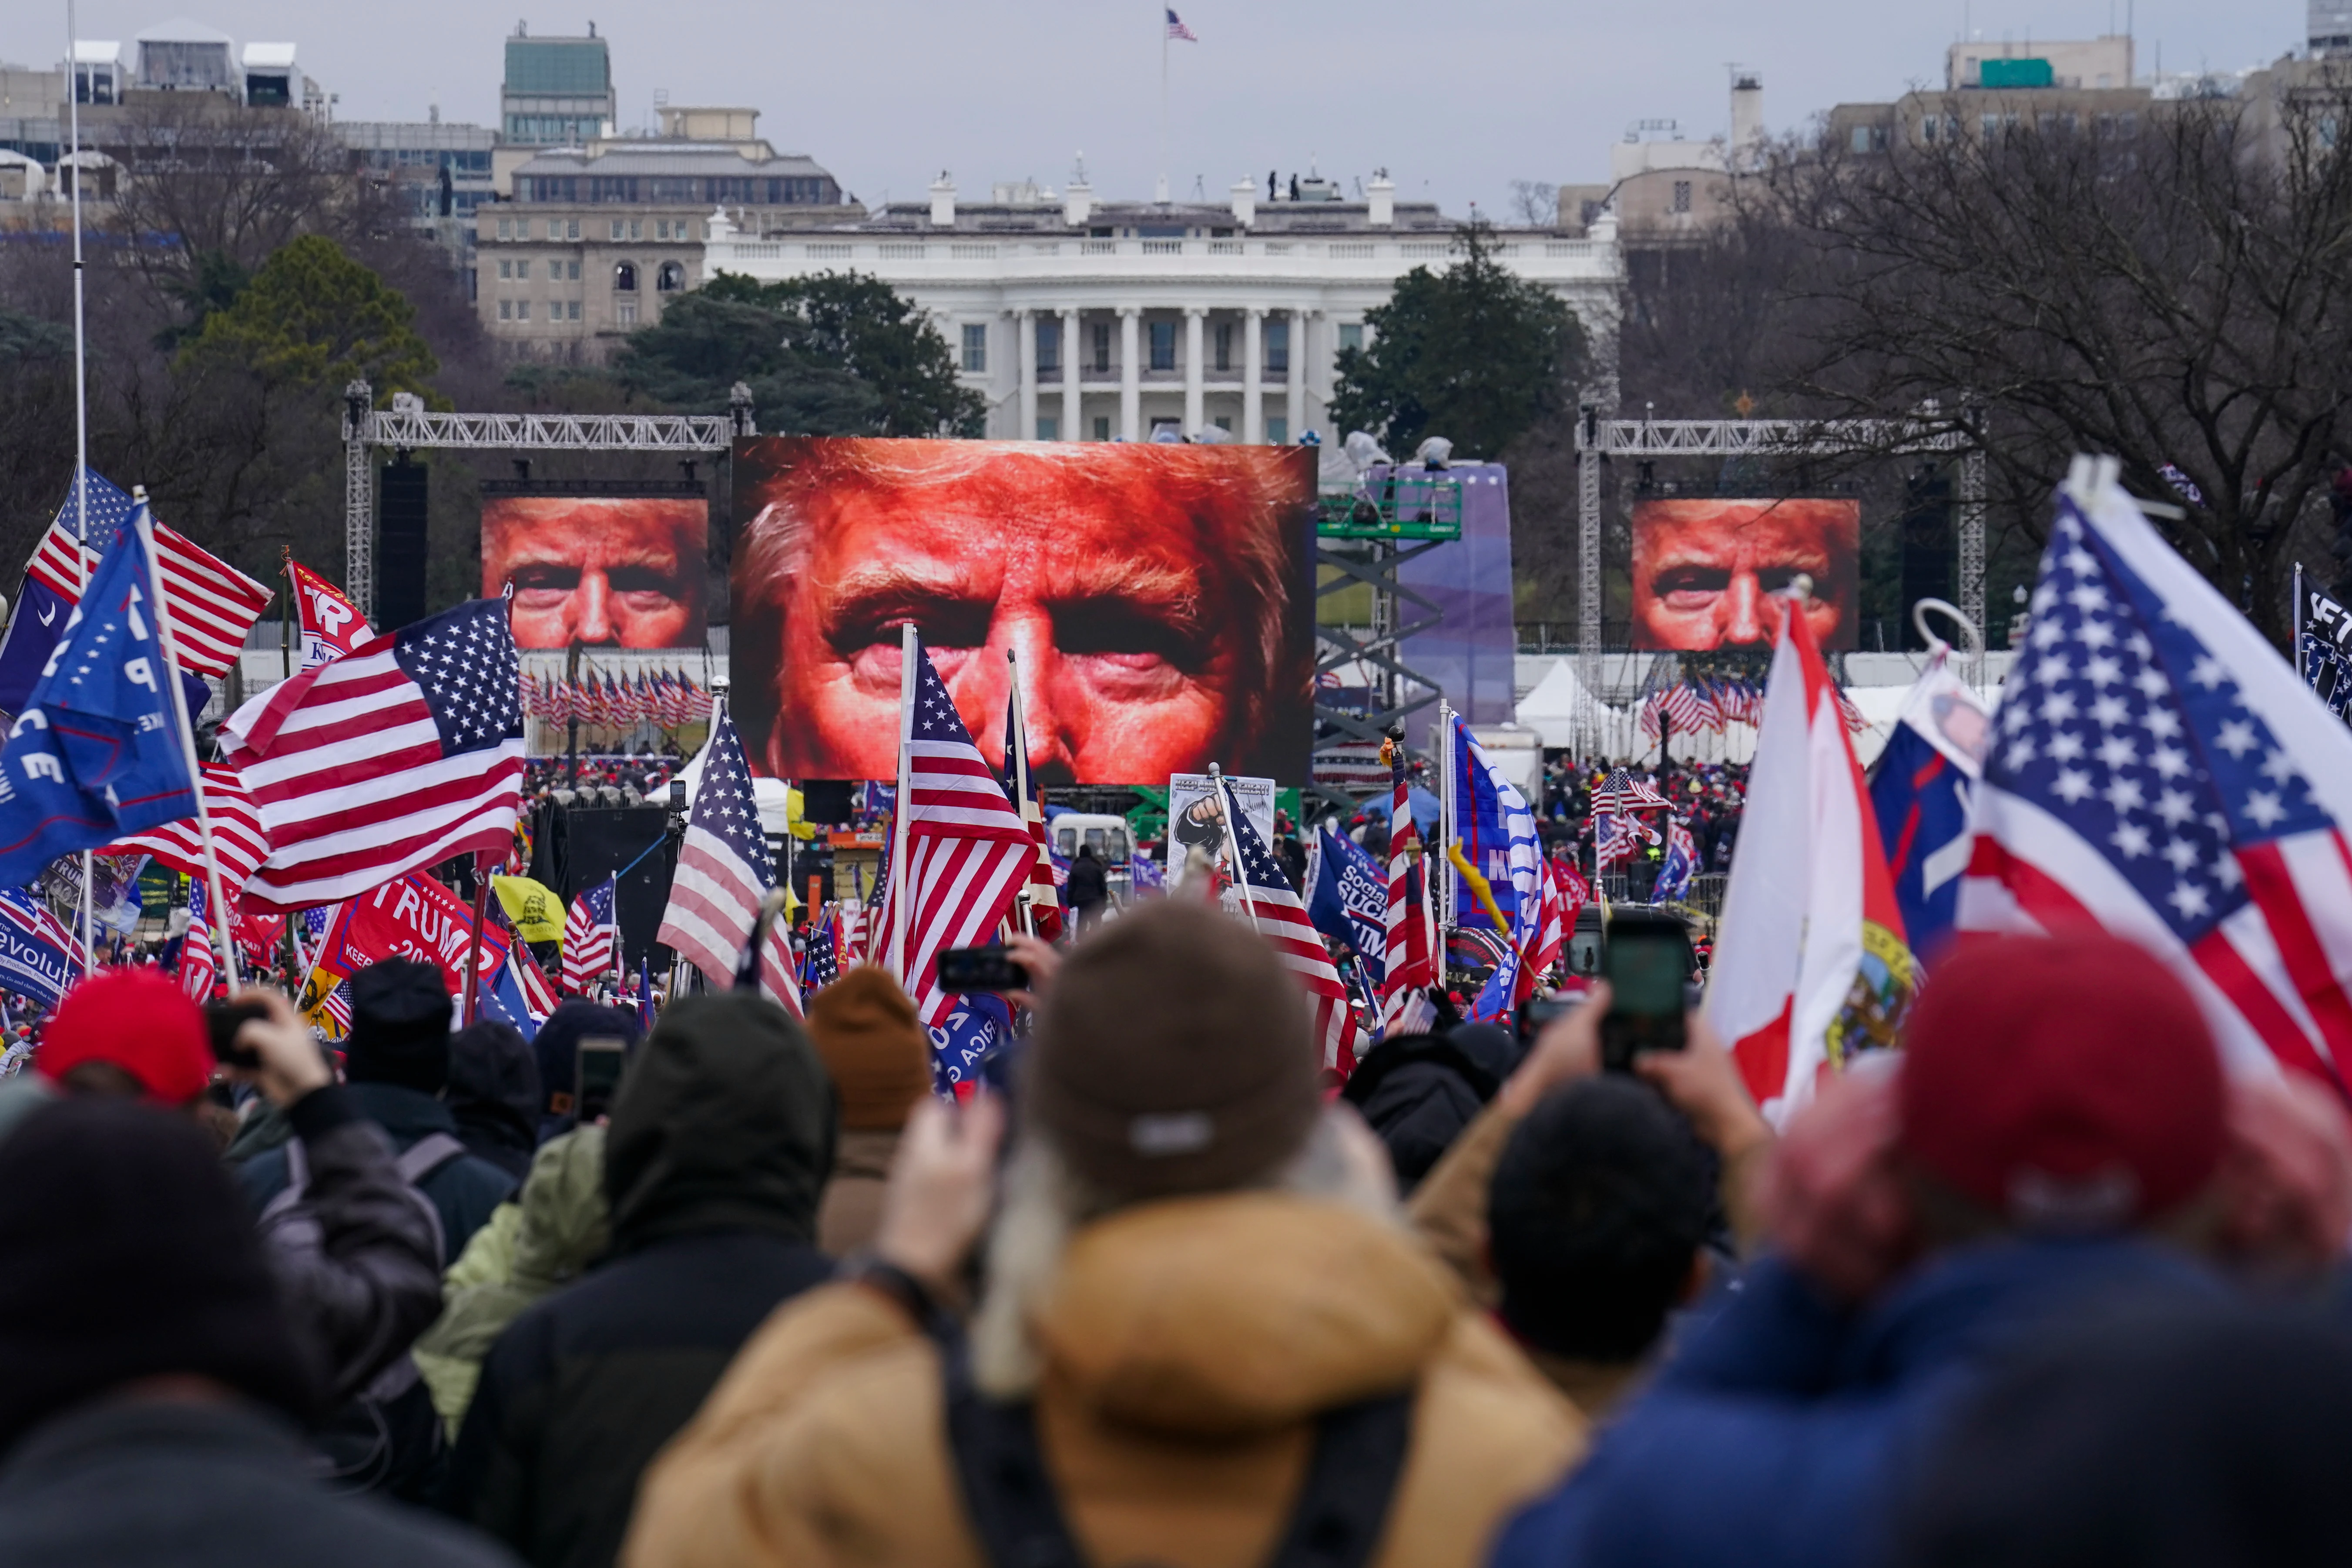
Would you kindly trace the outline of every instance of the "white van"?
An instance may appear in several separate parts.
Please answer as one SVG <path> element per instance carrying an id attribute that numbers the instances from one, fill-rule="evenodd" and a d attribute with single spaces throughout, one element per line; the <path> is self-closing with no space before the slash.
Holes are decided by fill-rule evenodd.
<path id="1" fill-rule="evenodd" d="M 1132 882 L 1131 864 L 1134 844 L 1130 825 L 1120 816 L 1066 812 L 1056 816 L 1046 825 L 1052 851 L 1065 861 L 1075 861 L 1080 847 L 1091 847 L 1097 859 L 1104 863 L 1111 900 L 1121 907 L 1130 901 Z"/>

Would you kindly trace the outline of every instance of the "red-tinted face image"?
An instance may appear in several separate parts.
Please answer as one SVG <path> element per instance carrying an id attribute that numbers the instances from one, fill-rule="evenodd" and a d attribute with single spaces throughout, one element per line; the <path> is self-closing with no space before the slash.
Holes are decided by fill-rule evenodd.
<path id="1" fill-rule="evenodd" d="M 1701 651 L 1732 647 L 1769 648 L 1777 635 L 1779 608 L 1769 596 L 1786 588 L 1800 573 L 1811 579 L 1806 615 L 1822 648 L 1843 651 L 1856 647 L 1855 608 L 1859 582 L 1859 502 L 1848 500 L 1639 500 L 1633 514 L 1632 645 L 1638 649 Z"/>
<path id="2" fill-rule="evenodd" d="M 513 583 L 512 623 L 517 644 L 524 648 L 562 648 L 575 640 L 589 646 L 657 648 L 701 646 L 706 631 L 708 504 L 699 499 L 509 497 L 487 500 L 482 516 L 483 596 L 496 597 Z"/>
<path id="3" fill-rule="evenodd" d="M 779 777 L 889 779 L 896 772 L 903 626 L 915 626 L 984 757 L 1000 759 L 1016 658 L 1030 769 L 1044 783 L 1157 784 L 1215 760 L 1231 772 L 1295 779 L 1304 772 L 1311 728 L 1312 632 L 1305 510 L 1312 493 L 1311 455 L 1258 447 L 783 439 L 739 446 L 735 473 L 742 526 L 735 552 L 732 678 L 737 713 L 754 767 Z"/>

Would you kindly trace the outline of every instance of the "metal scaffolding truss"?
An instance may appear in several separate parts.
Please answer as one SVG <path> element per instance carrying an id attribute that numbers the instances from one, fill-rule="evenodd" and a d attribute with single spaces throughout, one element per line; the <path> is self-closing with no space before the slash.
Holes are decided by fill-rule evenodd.
<path id="1" fill-rule="evenodd" d="M 1434 679 L 1404 665 L 1399 657 L 1403 640 L 1440 626 L 1444 614 L 1435 601 L 1402 583 L 1398 574 L 1402 565 L 1452 542 L 1438 540 L 1414 543 L 1370 542 L 1367 553 L 1341 552 L 1318 544 L 1314 554 L 1318 566 L 1330 566 L 1342 574 L 1318 586 L 1318 599 L 1362 583 L 1371 587 L 1375 616 L 1370 637 L 1359 638 L 1342 626 L 1318 626 L 1318 678 L 1360 664 L 1378 672 L 1381 699 L 1373 710 L 1360 714 L 1318 703 L 1315 711 L 1318 746 L 1346 739 L 1377 742 L 1409 714 L 1439 700 L 1442 692 Z"/>
<path id="2" fill-rule="evenodd" d="M 1601 553 L 1601 458 L 1618 457 L 1864 457 L 1943 453 L 1959 456 L 1958 553 L 1959 607 L 1981 631 L 1985 625 L 1986 503 L 1984 455 L 1969 412 L 1957 420 L 1933 415 L 1895 420 L 1628 420 L 1601 418 L 1598 405 L 1586 405 L 1575 429 L 1579 465 L 1579 677 L 1590 700 L 1597 701 L 1603 644 Z M 1982 644 L 1967 661 L 1967 678 L 1980 689 L 1984 679 Z"/>
<path id="3" fill-rule="evenodd" d="M 749 390 L 739 383 L 730 395 L 729 415 L 723 416 L 510 415 L 427 412 L 419 399 L 396 395 L 392 410 L 374 409 L 370 384 L 362 379 L 346 386 L 343 433 L 346 448 L 346 590 L 364 616 L 375 615 L 374 502 L 371 448 L 410 450 L 435 448 L 525 451 L 582 450 L 694 453 L 727 451 L 736 437 L 756 435 Z"/>

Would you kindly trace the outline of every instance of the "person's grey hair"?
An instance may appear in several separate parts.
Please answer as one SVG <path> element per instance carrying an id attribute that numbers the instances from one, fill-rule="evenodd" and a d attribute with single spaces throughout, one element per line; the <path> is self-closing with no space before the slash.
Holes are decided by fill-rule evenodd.
<path id="1" fill-rule="evenodd" d="M 773 649 L 783 643 L 787 608 L 806 570 L 813 542 L 808 502 L 835 487 L 877 484 L 927 489 L 985 481 L 994 473 L 1033 474 L 1042 467 L 1107 486 L 1129 478 L 1118 471 L 1122 463 L 1150 464 L 1148 479 L 1207 524 L 1213 540 L 1206 565 L 1222 576 L 1222 595 L 1249 605 L 1251 617 L 1233 691 L 1239 721 L 1233 754 L 1245 767 L 1265 740 L 1269 715 L 1285 699 L 1298 700 L 1311 693 L 1312 657 L 1290 646 L 1293 543 L 1286 531 L 1302 522 L 1285 454 L 1251 448 L 840 439 L 799 444 L 796 460 L 754 492 L 762 503 L 739 540 L 732 612 L 738 646 Z M 790 771 L 777 743 L 782 663 L 757 689 L 737 691 L 738 717 L 751 752 L 780 774 Z"/>
<path id="2" fill-rule="evenodd" d="M 1034 1394 L 1043 1369 L 1029 1321 L 1055 1278 L 1073 1237 L 1082 1227 L 1128 1205 L 1098 1190 L 1071 1169 L 1048 1140 L 1032 1130 L 1007 1162 L 997 1214 L 987 1241 L 984 1283 L 969 1333 L 974 1384 L 993 1399 L 1018 1400 Z M 1353 1110 L 1327 1107 L 1296 1156 L 1245 1188 L 1328 1200 L 1389 1224 L 1402 1223 L 1396 1194 L 1384 1164 L 1370 1166 L 1349 1155 L 1341 1123 Z"/>

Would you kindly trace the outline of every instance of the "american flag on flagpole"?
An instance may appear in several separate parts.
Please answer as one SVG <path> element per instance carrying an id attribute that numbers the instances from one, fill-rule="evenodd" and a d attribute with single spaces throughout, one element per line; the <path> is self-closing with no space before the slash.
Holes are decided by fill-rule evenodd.
<path id="1" fill-rule="evenodd" d="M 201 787 L 226 897 L 240 904 L 245 885 L 269 856 L 270 842 L 259 814 L 236 769 L 225 763 L 204 763 L 201 769 Z M 194 816 L 114 841 L 95 852 L 107 855 L 148 854 L 164 866 L 201 879 L 206 875 L 202 834 Z"/>
<path id="2" fill-rule="evenodd" d="M 1222 781 L 1226 819 L 1232 827 L 1236 862 L 1248 897 L 1245 908 L 1258 932 L 1273 943 L 1284 965 L 1296 975 L 1307 992 L 1313 1010 L 1315 1037 L 1321 1049 L 1323 1065 L 1345 1077 L 1355 1068 L 1354 1025 L 1348 990 L 1293 886 L 1234 799 L 1230 781 Z"/>
<path id="3" fill-rule="evenodd" d="M 596 981 L 609 975 L 614 969 L 616 946 L 616 875 L 583 890 L 570 905 L 562 941 L 561 979 L 566 994 L 587 994 Z"/>
<path id="4" fill-rule="evenodd" d="M 2031 632 L 1997 710 L 1995 734 L 1972 808 L 1973 852 L 1958 894 L 1959 930 L 2034 930 L 2089 921 L 2141 942 L 2168 963 L 2199 997 L 2227 1054 L 2238 1064 L 2275 1062 L 2344 1092 L 2352 1055 L 2352 736 L 2230 602 L 2166 544 L 2117 482 L 2112 459 L 2078 458 L 2065 485 L 2031 603 Z"/>
<path id="5" fill-rule="evenodd" d="M 905 847 L 905 865 L 887 869 L 887 888 L 878 929 L 887 959 L 929 1028 L 945 1028 L 955 994 L 940 991 L 936 979 L 938 953 L 947 949 L 983 944 L 1004 921 L 1034 863 L 1035 841 L 978 750 L 918 637 L 906 639 L 914 664 L 912 701 L 904 718 L 900 840 Z M 898 902 L 904 900 L 905 952 L 895 948 Z"/>
<path id="6" fill-rule="evenodd" d="M 1403 751 L 1393 740 L 1391 743 L 1392 793 L 1388 898 L 1384 914 L 1384 974 L 1381 988 L 1381 1025 L 1384 1034 L 1425 1030 L 1436 1015 L 1426 993 L 1439 979 L 1430 935 L 1425 881 L 1417 825 L 1412 812 Z"/>
<path id="7" fill-rule="evenodd" d="M 838 979 L 839 970 L 836 944 L 832 921 L 828 921 L 813 923 L 804 955 L 803 983 L 804 993 L 813 994 Z"/>
<path id="8" fill-rule="evenodd" d="M 506 854 L 518 819 L 524 752 L 519 659 L 502 600 L 476 600 L 418 622 L 280 684 L 257 710 L 240 710 L 220 732 L 269 838 L 270 856 L 247 882 L 247 901 L 267 912 L 335 902 L 373 889 L 404 873 L 477 849 Z"/>
<path id="9" fill-rule="evenodd" d="M 713 985 L 730 984 L 752 932 L 761 904 L 775 883 L 773 861 L 763 832 L 751 779 L 732 716 L 721 713 L 704 754 L 703 769 L 680 847 L 668 901 L 656 940 L 698 967 Z M 801 998 L 788 950 L 778 953 L 779 927 L 772 928 L 760 964 L 761 990 L 796 1016 L 802 1016 Z"/>
<path id="10" fill-rule="evenodd" d="M 1178 14 L 1171 8 L 1165 8 L 1167 38 L 1171 40 L 1199 42 L 1198 37 L 1181 20 Z"/>
<path id="11" fill-rule="evenodd" d="M 173 617 L 172 626 L 181 663 L 193 671 L 225 678 L 249 630 L 271 598 L 271 590 L 158 521 L 152 524 L 157 559 Z M 128 522 L 134 503 L 118 489 L 93 473 L 89 479 L 90 540 L 78 546 L 70 524 L 78 510 L 71 498 L 39 543 L 26 574 L 71 605 L 78 603 L 81 588 L 119 526 Z"/>
<path id="12" fill-rule="evenodd" d="M 527 1009 L 536 1018 L 543 1020 L 553 1012 L 559 1001 L 555 989 L 524 942 L 518 936 L 510 947 L 508 962 L 515 966 L 520 991 Z"/>
<path id="13" fill-rule="evenodd" d="M 1591 797 L 1591 810 L 1596 813 L 1626 813 L 1648 809 L 1665 809 L 1671 805 L 1648 779 L 1635 777 L 1623 766 L 1613 769 Z"/>
<path id="14" fill-rule="evenodd" d="M 207 915 L 205 880 L 200 877 L 189 885 L 188 922 L 181 945 L 177 975 L 184 994 L 201 1003 L 210 998 L 218 966 Z"/>
<path id="15" fill-rule="evenodd" d="M 1028 782 L 1029 778 L 1016 667 L 1008 701 L 1003 778 L 1014 807 L 1025 824 L 1035 847 L 1020 900 L 1026 906 L 1034 934 L 1048 941 L 1058 940 L 1064 927 L 1057 886 L 1066 878 L 1057 878 L 1048 842 L 1043 805 Z"/>

